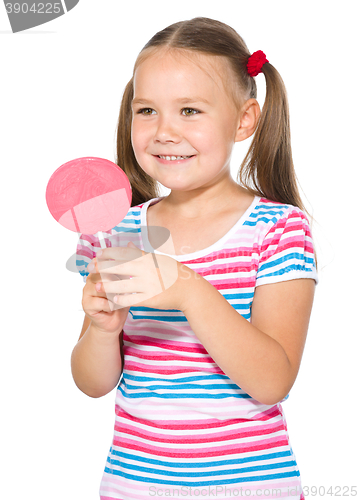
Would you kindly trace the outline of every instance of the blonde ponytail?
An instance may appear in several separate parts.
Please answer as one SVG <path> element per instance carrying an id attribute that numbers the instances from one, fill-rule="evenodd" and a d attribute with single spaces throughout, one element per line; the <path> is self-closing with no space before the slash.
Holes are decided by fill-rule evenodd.
<path id="1" fill-rule="evenodd" d="M 289 117 L 289 110 L 286 91 L 283 81 L 277 70 L 267 61 L 262 68 L 266 81 L 266 96 L 258 126 L 251 144 L 246 156 L 242 163 L 237 180 L 251 191 L 271 200 L 294 205 L 304 210 L 298 189 L 292 156 Z"/>

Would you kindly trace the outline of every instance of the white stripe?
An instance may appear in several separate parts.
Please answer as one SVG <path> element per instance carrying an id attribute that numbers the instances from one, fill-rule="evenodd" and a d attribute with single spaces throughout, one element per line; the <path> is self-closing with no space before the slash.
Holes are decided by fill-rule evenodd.
<path id="1" fill-rule="evenodd" d="M 67 13 L 67 10 L 66 5 L 64 0 L 60 0 L 63 7 L 64 13 Z"/>

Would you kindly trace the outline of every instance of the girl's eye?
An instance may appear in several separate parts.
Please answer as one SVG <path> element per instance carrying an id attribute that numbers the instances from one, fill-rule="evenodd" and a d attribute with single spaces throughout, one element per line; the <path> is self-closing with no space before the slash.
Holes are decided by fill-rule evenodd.
<path id="1" fill-rule="evenodd" d="M 150 115 L 153 114 L 154 110 L 151 108 L 141 108 L 143 109 L 139 109 L 137 113 L 140 114 L 146 115 Z"/>
<path id="2" fill-rule="evenodd" d="M 182 112 L 185 116 L 189 116 L 199 113 L 199 111 L 192 108 L 184 108 L 183 107 Z"/>
<path id="3" fill-rule="evenodd" d="M 185 116 L 191 116 L 200 113 L 200 111 L 192 108 L 183 108 L 181 111 L 181 113 Z M 137 114 L 141 114 L 147 116 L 149 116 L 156 113 L 152 108 L 142 108 L 137 111 Z"/>

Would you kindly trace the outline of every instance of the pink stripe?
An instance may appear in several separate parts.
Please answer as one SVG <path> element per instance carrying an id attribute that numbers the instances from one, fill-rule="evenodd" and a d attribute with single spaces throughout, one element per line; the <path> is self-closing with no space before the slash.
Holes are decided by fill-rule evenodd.
<path id="1" fill-rule="evenodd" d="M 279 256 L 281 253 L 289 249 L 293 250 L 297 249 L 301 252 L 308 255 L 310 255 L 314 252 L 310 252 L 306 245 L 305 249 L 303 244 L 299 245 L 299 244 L 295 245 L 288 243 L 290 244 L 279 244 L 274 251 L 270 249 L 265 251 L 263 254 L 260 262 L 262 262 L 267 260 L 273 255 Z"/>
<path id="2" fill-rule="evenodd" d="M 100 499 L 101 500 L 121 500 L 120 497 L 114 497 L 102 496 L 101 494 Z"/>
<path id="3" fill-rule="evenodd" d="M 282 236 L 282 241 L 278 241 L 276 244 L 278 245 L 278 251 L 279 249 L 295 247 L 304 248 L 305 239 L 302 235 L 298 236 L 299 235 L 295 235 L 288 237 L 283 238 L 284 232 Z"/>
<path id="4" fill-rule="evenodd" d="M 192 352 L 204 354 L 208 354 L 204 347 L 200 344 L 184 342 L 179 342 L 161 339 L 158 339 L 158 341 L 153 340 L 153 337 L 148 337 L 139 335 L 135 335 L 131 337 L 124 332 L 123 337 L 124 341 L 130 342 L 134 344 L 144 346 L 148 346 L 161 347 L 161 349 L 165 349 L 181 351 L 186 352 Z M 158 333 L 158 329 L 155 329 L 156 333 Z M 140 327 L 138 331 L 141 331 Z"/>
<path id="5" fill-rule="evenodd" d="M 292 243 L 294 247 L 296 243 L 301 246 L 302 246 L 304 239 L 304 235 L 302 234 L 294 234 L 290 236 L 288 235 L 288 231 L 284 231 L 283 233 L 277 233 L 274 235 L 272 235 L 269 241 L 265 240 L 264 240 L 262 248 L 262 251 L 266 251 L 269 246 L 274 246 L 281 245 L 281 240 L 283 237 L 283 241 L 288 242 L 292 242 Z M 302 229 L 302 227 L 297 227 L 299 228 L 295 228 L 298 230 Z"/>
<path id="6" fill-rule="evenodd" d="M 224 290 L 228 289 L 229 290 L 234 289 L 238 290 L 238 288 L 253 288 L 255 285 L 255 281 L 256 283 L 255 277 L 240 277 L 236 281 L 228 283 L 228 281 L 223 282 L 220 280 L 215 280 L 211 281 L 211 284 L 216 287 L 217 290 Z M 202 275 L 204 276 L 207 274 L 205 273 Z"/>
<path id="7" fill-rule="evenodd" d="M 299 241 L 303 241 L 303 226 L 302 222 L 286 220 L 287 219 L 281 219 L 276 225 L 271 228 L 262 244 L 262 251 L 267 249 L 270 245 L 277 245 L 282 237 L 293 231 L 300 231 L 301 234 L 292 236 L 293 239 Z M 304 230 L 304 234 L 308 234 L 308 232 Z M 278 231 L 278 229 L 283 229 L 283 231 Z"/>
<path id="8" fill-rule="evenodd" d="M 135 481 L 130 479 L 125 479 L 117 476 L 113 476 L 104 472 L 103 481 L 108 482 L 115 487 L 105 486 L 106 485 L 101 486 L 100 495 L 103 493 L 108 494 L 114 494 L 120 496 L 112 497 L 104 497 L 100 496 L 100 500 L 108 498 L 111 500 L 123 500 L 124 498 L 134 500 L 146 500 L 152 497 L 148 497 L 149 489 L 151 483 Z M 163 485 L 157 484 L 156 486 L 161 489 Z M 130 497 L 128 492 L 129 488 L 131 490 Z"/>
<path id="9" fill-rule="evenodd" d="M 211 276 L 215 276 L 217 274 L 228 274 L 232 273 L 245 272 L 247 273 L 251 271 L 255 272 L 257 268 L 257 265 L 255 265 L 251 262 L 247 263 L 243 262 L 233 263 L 229 264 L 229 263 L 218 264 L 215 269 L 209 268 L 200 268 L 201 272 L 209 272 Z M 236 281 L 232 278 L 226 278 L 230 281 Z"/>
<path id="10" fill-rule="evenodd" d="M 201 434 L 194 437 L 187 435 L 173 435 L 170 437 L 166 434 L 161 434 L 145 431 L 141 432 L 135 427 L 118 422 L 115 423 L 115 431 L 153 441 L 167 443 L 186 443 L 190 444 L 203 443 L 220 442 L 228 440 L 241 439 L 257 436 L 262 436 L 266 434 L 270 434 L 284 430 L 282 422 L 279 422 L 262 426 L 250 427 L 238 430 L 238 429 L 231 430 L 220 433 Z"/>
<path id="11" fill-rule="evenodd" d="M 91 260 L 92 260 L 95 254 L 94 253 L 92 250 L 86 247 L 82 247 L 77 250 L 77 255 L 79 256 L 83 256 L 88 258 Z"/>
<path id="12" fill-rule="evenodd" d="M 285 242 L 280 243 L 279 242 L 275 248 L 275 252 L 273 249 L 269 249 L 264 252 L 260 261 L 261 262 L 268 260 L 271 256 L 271 255 L 275 255 L 277 256 L 281 253 L 287 250 L 298 250 L 303 253 L 304 246 L 303 241 L 300 243 L 296 242 L 296 244 L 292 243 L 294 242 L 289 242 L 285 241 Z"/>
<path id="13" fill-rule="evenodd" d="M 272 238 L 277 238 L 279 234 L 281 234 L 295 230 L 303 230 L 303 224 L 302 218 L 299 222 L 297 219 L 298 217 L 298 213 L 292 212 L 289 216 L 285 216 L 278 220 L 278 222 L 274 225 L 271 228 L 268 232 L 265 239 Z M 284 231 L 277 231 L 282 229 Z M 306 221 L 304 223 L 306 226 Z"/>
<path id="14" fill-rule="evenodd" d="M 86 241 L 92 245 L 95 245 L 98 241 L 98 240 L 94 235 L 82 234 L 81 233 L 80 240 L 85 241 Z"/>
<path id="15" fill-rule="evenodd" d="M 197 362 L 201 364 L 206 363 L 214 364 L 213 360 L 207 353 L 207 357 L 194 357 L 184 356 L 173 354 L 166 352 L 158 352 L 151 354 L 151 351 L 146 352 L 138 349 L 127 346 L 124 346 L 124 354 L 127 356 L 131 356 L 136 357 L 142 359 L 152 360 L 156 361 L 158 360 L 162 361 L 164 357 L 166 361 L 176 361 Z"/>
<path id="16" fill-rule="evenodd" d="M 141 446 L 138 442 L 128 439 L 115 436 L 113 440 L 113 445 L 119 448 L 123 447 L 135 451 L 139 451 L 144 453 L 167 457 L 185 458 L 189 458 L 193 459 L 207 457 L 218 457 L 224 455 L 240 454 L 262 450 L 267 450 L 280 447 L 287 447 L 288 443 L 287 439 L 281 436 L 277 438 L 273 438 L 256 442 L 244 444 L 238 444 L 226 446 L 214 447 L 209 448 L 207 451 L 196 451 L 196 449 L 186 450 L 182 452 L 178 450 L 176 452 L 168 451 L 172 448 L 166 448 L 155 446 L 151 446 L 147 443 Z"/>
<path id="17" fill-rule="evenodd" d="M 92 245 L 93 246 L 98 246 L 100 245 L 98 237 L 94 235 L 85 234 L 81 234 L 80 239 L 80 240 L 85 241 L 86 241 Z M 109 231 L 103 231 L 103 234 L 107 236 L 111 236 L 112 232 L 111 230 Z"/>
<path id="18" fill-rule="evenodd" d="M 137 371 L 150 374 L 152 373 L 159 374 L 167 374 L 171 375 L 189 373 L 199 374 L 195 367 L 183 367 L 175 368 L 155 367 L 155 365 L 145 365 L 132 361 L 126 360 L 124 368 L 125 371 Z M 206 366 L 206 372 L 215 373 L 219 373 L 224 375 L 223 371 L 217 366 Z"/>

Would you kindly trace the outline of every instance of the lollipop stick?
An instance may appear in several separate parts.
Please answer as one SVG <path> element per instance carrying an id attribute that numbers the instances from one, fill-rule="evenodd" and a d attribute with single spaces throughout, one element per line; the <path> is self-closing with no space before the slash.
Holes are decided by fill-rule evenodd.
<path id="1" fill-rule="evenodd" d="M 106 248 L 106 245 L 104 237 L 102 231 L 98 231 L 97 234 L 97 235 L 99 239 L 101 248 L 104 249 Z"/>

